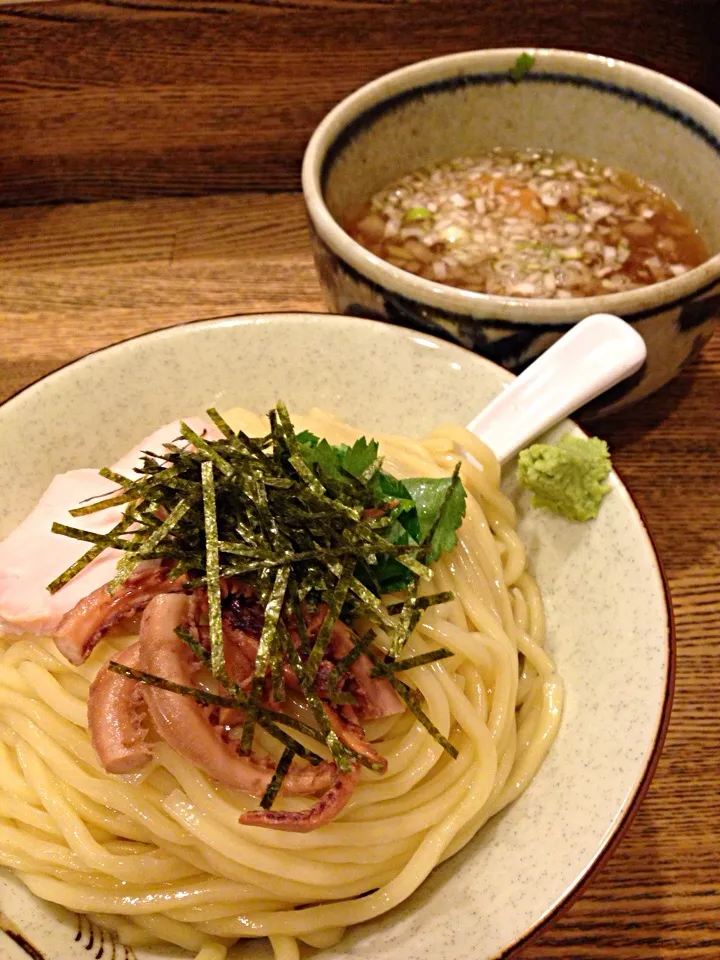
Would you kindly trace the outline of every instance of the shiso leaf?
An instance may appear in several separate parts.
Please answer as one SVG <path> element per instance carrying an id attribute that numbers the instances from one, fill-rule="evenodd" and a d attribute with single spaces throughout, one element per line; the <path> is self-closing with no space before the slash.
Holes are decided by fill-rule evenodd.
<path id="1" fill-rule="evenodd" d="M 357 479 L 365 479 L 364 475 L 370 474 L 365 478 L 369 480 L 379 468 L 381 462 L 378 456 L 378 442 L 373 440 L 368 442 L 365 437 L 361 437 L 342 456 L 342 468 Z"/>
<path id="2" fill-rule="evenodd" d="M 444 553 L 453 549 L 457 541 L 456 529 L 460 526 L 465 514 L 466 504 L 466 494 L 463 486 L 458 477 L 458 467 L 452 477 L 436 479 L 416 478 L 403 481 L 415 505 L 418 517 L 420 542 L 430 544 L 430 548 L 425 558 L 427 564 L 433 563 Z"/>

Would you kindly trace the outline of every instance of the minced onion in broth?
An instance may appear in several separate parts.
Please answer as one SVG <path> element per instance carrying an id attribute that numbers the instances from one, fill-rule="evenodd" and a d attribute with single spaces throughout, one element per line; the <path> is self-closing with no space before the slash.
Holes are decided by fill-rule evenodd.
<path id="1" fill-rule="evenodd" d="M 483 293 L 517 297 L 574 298 L 625 291 L 681 275 L 709 258 L 706 247 L 687 215 L 661 191 L 629 173 L 599 163 L 544 150 L 507 151 L 498 149 L 481 158 L 460 158 L 406 175 L 375 195 L 360 216 L 347 226 L 348 232 L 365 247 L 392 264 L 430 280 Z"/>

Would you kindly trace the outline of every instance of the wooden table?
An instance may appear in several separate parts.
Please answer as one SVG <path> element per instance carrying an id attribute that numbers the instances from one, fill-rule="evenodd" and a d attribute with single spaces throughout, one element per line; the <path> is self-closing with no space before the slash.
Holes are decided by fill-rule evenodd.
<path id="1" fill-rule="evenodd" d="M 593 427 L 610 443 L 615 461 L 649 521 L 670 583 L 677 622 L 678 664 L 675 706 L 664 753 L 648 795 L 623 842 L 568 913 L 519 954 L 517 960 L 712 960 L 720 958 L 720 495 L 717 469 L 720 450 L 720 336 L 714 337 L 700 358 L 664 391 L 625 414 Z M 324 308 L 312 264 L 301 199 L 295 194 L 252 194 L 243 196 L 113 202 L 79 206 L 0 209 L 0 400 L 56 367 L 91 350 L 138 333 L 192 319 L 264 310 L 319 310 Z"/>

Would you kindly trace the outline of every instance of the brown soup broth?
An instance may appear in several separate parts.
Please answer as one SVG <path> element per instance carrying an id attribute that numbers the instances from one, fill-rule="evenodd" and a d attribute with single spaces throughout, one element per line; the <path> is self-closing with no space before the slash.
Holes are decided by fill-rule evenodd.
<path id="1" fill-rule="evenodd" d="M 408 174 L 374 195 L 360 215 L 345 227 L 351 236 L 372 252 L 396 266 L 430 280 L 478 292 L 516 297 L 573 298 L 625 291 L 681 275 L 709 258 L 708 250 L 689 218 L 666 194 L 629 173 L 602 164 L 548 151 L 505 151 L 498 148 L 482 158 L 462 158 Z"/>

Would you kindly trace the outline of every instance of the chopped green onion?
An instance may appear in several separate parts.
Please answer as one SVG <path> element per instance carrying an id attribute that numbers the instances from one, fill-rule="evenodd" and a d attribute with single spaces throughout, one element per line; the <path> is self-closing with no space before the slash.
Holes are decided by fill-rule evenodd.
<path id="1" fill-rule="evenodd" d="M 528 73 L 535 63 L 535 56 L 526 52 L 522 52 L 517 58 L 513 66 L 509 71 L 509 75 L 512 81 L 517 83 Z"/>
<path id="2" fill-rule="evenodd" d="M 403 223 L 410 223 L 434 218 L 433 217 L 433 213 L 426 207 L 422 206 L 418 206 L 409 209 L 403 214 Z"/>

